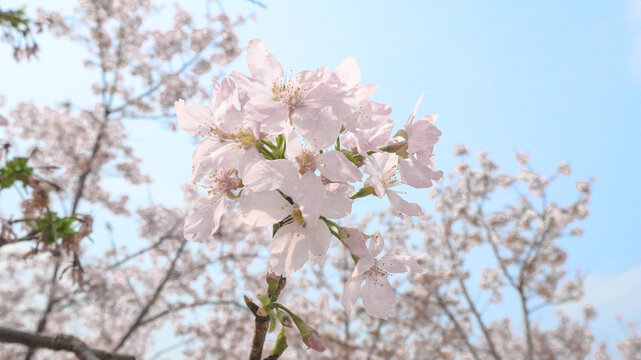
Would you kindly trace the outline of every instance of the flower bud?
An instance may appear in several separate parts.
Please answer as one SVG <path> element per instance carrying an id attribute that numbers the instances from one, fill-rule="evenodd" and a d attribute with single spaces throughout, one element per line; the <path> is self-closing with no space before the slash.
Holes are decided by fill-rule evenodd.
<path id="1" fill-rule="evenodd" d="M 305 345 L 314 350 L 319 352 L 323 352 L 326 348 L 323 340 L 317 330 L 316 330 L 305 323 L 301 318 L 290 313 L 290 315 L 298 329 L 303 341 Z"/>
<path id="2" fill-rule="evenodd" d="M 280 276 L 276 275 L 271 269 L 266 273 L 266 281 L 268 285 L 268 294 L 270 298 L 277 292 L 280 280 Z"/>
<path id="3" fill-rule="evenodd" d="M 310 348 L 316 351 L 321 352 L 325 351 L 326 347 L 323 340 L 320 335 L 316 330 L 312 328 L 308 336 L 303 336 L 303 342 Z"/>

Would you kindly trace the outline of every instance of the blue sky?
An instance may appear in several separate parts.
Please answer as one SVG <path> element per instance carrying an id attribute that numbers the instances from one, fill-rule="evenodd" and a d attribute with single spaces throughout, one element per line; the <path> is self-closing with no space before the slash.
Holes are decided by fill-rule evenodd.
<path id="1" fill-rule="evenodd" d="M 261 38 L 286 68 L 296 71 L 324 66 L 336 67 L 345 56 L 355 56 L 361 67 L 364 82 L 380 85 L 374 100 L 391 104 L 396 124 L 404 122 L 422 91 L 428 92 L 418 114 L 439 114 L 438 126 L 444 134 L 435 149 L 437 167 L 448 172 L 454 163 L 451 148 L 464 142 L 474 152 L 486 149 L 501 166 L 514 171 L 513 151 L 529 152 L 534 168 L 548 174 L 564 159 L 573 167 L 572 181 L 596 175 L 590 216 L 584 223 L 584 237 L 563 242 L 569 253 L 570 269 L 581 269 L 588 277 L 588 299 L 602 312 L 597 333 L 610 337 L 615 312 L 640 320 L 641 284 L 641 100 L 641 1 L 543 1 L 531 2 L 497 1 L 488 2 L 468 1 L 265 1 L 266 9 L 241 0 L 220 1 L 229 14 L 254 14 L 256 18 L 238 31 L 244 47 L 251 38 Z M 8 46 L 2 46 L 0 55 L 0 92 L 5 94 L 9 103 L 26 99 L 44 105 L 87 92 L 87 80 L 80 74 L 82 49 L 42 36 L 40 62 L 14 64 Z M 187 182 L 193 145 L 186 135 L 170 133 L 155 124 L 131 123 L 131 142 L 156 182 L 134 200 L 146 205 L 150 195 L 159 203 L 177 204 L 180 200 L 178 184 Z M 202 1 L 181 1 L 186 8 L 203 9 Z M 229 69 L 246 72 L 246 63 L 242 57 Z M 48 5 L 48 1 L 31 1 L 28 6 Z M 569 199 L 567 192 L 558 191 L 557 198 Z M 427 204 L 423 193 L 413 201 Z M 560 189 L 573 189 L 572 182 L 568 181 Z M 7 7 L 25 1 L 8 1 Z M 60 1 L 60 8 L 72 2 Z"/>

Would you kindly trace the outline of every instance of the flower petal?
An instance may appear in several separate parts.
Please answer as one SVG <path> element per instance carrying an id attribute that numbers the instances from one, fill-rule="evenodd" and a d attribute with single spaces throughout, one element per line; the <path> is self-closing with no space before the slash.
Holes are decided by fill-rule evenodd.
<path id="1" fill-rule="evenodd" d="M 391 273 L 400 273 L 409 272 L 422 273 L 426 271 L 417 263 L 416 258 L 409 256 L 402 256 L 391 254 L 387 254 L 377 261 L 378 266 L 384 270 Z"/>
<path id="2" fill-rule="evenodd" d="M 192 240 L 198 242 L 204 242 L 211 239 L 213 235 L 218 228 L 220 223 L 220 219 L 226 209 L 226 198 L 219 196 L 216 200 L 208 196 L 202 196 L 195 201 L 185 220 L 184 235 L 187 240 Z"/>
<path id="3" fill-rule="evenodd" d="M 438 142 L 441 132 L 434 124 L 437 117 L 438 116 L 435 115 L 431 116 L 425 116 L 415 123 L 407 125 L 406 129 L 408 136 L 408 148 L 407 152 L 411 154 L 415 153 L 421 150 L 427 151 L 431 153 L 435 144 Z"/>
<path id="4" fill-rule="evenodd" d="M 298 179 L 298 173 L 295 166 L 292 162 L 285 159 L 276 159 L 278 160 L 260 161 L 252 165 L 243 179 L 243 184 L 249 189 L 253 191 L 267 191 L 282 188 L 285 183 L 295 181 Z"/>
<path id="5" fill-rule="evenodd" d="M 410 216 L 419 216 L 423 215 L 423 211 L 419 205 L 415 203 L 410 203 L 401 198 L 397 193 L 393 191 L 388 189 L 385 193 L 386 193 L 390 202 L 391 206 L 395 209 L 398 216 L 402 217 L 404 214 Z"/>
<path id="6" fill-rule="evenodd" d="M 296 223 L 293 223 L 282 227 L 277 231 L 272 240 L 271 255 L 269 262 L 272 269 L 277 275 L 288 276 L 301 268 L 305 263 L 309 256 L 309 244 L 305 236 L 304 228 Z"/>
<path id="7" fill-rule="evenodd" d="M 339 135 L 341 126 L 341 122 L 334 114 L 328 106 L 315 105 L 296 108 L 292 115 L 292 121 L 296 127 L 296 131 L 307 141 L 314 150 L 319 150 L 326 149 L 334 143 Z"/>
<path id="8" fill-rule="evenodd" d="M 253 226 L 266 226 L 273 225 L 292 213 L 292 207 L 277 191 L 264 191 L 251 193 L 243 198 L 240 202 L 239 207 L 239 219 L 246 224 Z"/>
<path id="9" fill-rule="evenodd" d="M 362 276 L 351 277 L 345 284 L 344 287 L 344 291 L 342 296 L 341 301 L 348 315 L 350 314 L 353 307 L 357 300 L 361 295 L 361 288 Z"/>
<path id="10" fill-rule="evenodd" d="M 361 294 L 363 301 L 364 308 L 369 315 L 381 318 L 386 319 L 395 314 L 394 306 L 396 301 L 395 293 L 386 277 L 378 276 L 375 277 L 367 276 L 365 278 L 365 283 L 361 290 Z"/>
<path id="11" fill-rule="evenodd" d="M 282 80 L 284 76 L 282 67 L 278 60 L 269 52 L 264 44 L 261 40 L 255 39 L 249 42 L 247 53 L 247 61 L 249 69 L 253 77 L 261 81 L 266 84 L 271 84 L 279 76 Z"/>
<path id="12" fill-rule="evenodd" d="M 324 221 L 317 218 L 317 220 L 307 221 L 304 229 L 305 235 L 305 239 L 308 243 L 311 254 L 315 256 L 324 256 L 329 248 L 332 235 L 327 225 Z"/>
<path id="13" fill-rule="evenodd" d="M 325 201 L 326 195 L 326 191 L 320 179 L 313 172 L 306 172 L 300 179 L 299 185 L 295 194 L 291 195 L 295 203 L 299 205 L 302 213 L 306 220 L 316 220 L 321 214 L 321 210 Z"/>
<path id="14" fill-rule="evenodd" d="M 358 64 L 355 58 L 351 56 L 349 56 L 342 61 L 335 69 L 334 73 L 343 84 L 346 88 L 353 88 L 359 86 L 361 83 L 361 72 Z"/>
<path id="15" fill-rule="evenodd" d="M 186 104 L 183 99 L 180 99 L 174 103 L 179 126 L 188 133 L 193 136 L 204 136 L 208 133 L 213 122 L 212 114 L 210 109 L 200 104 L 191 102 Z"/>
<path id="16" fill-rule="evenodd" d="M 333 181 L 344 182 L 359 182 L 362 178 L 362 174 L 357 167 L 340 152 L 335 150 L 331 150 L 320 155 L 319 158 L 320 165 L 319 170 L 323 176 Z"/>

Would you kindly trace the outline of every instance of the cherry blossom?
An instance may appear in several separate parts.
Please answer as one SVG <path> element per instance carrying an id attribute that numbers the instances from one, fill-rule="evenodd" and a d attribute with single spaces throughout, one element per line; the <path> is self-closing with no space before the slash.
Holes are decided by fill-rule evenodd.
<path id="1" fill-rule="evenodd" d="M 378 259 L 376 258 L 384 248 L 383 239 L 380 233 L 377 231 L 372 234 L 369 244 L 367 254 L 359 258 L 353 273 L 346 284 L 342 299 L 342 303 L 349 315 L 356 300 L 361 297 L 366 311 L 369 315 L 386 319 L 394 314 L 394 305 L 397 299 L 388 278 L 390 273 L 402 273 L 410 271 L 420 273 L 424 271 L 418 264 L 416 260 L 411 257 L 388 254 Z"/>
<path id="2" fill-rule="evenodd" d="M 310 172 L 299 177 L 292 185 L 292 178 L 287 179 L 290 183 L 286 186 L 282 186 L 283 193 L 276 191 L 263 191 L 251 193 L 241 200 L 239 207 L 240 220 L 252 226 L 268 226 L 276 223 L 280 224 L 272 240 L 270 264 L 274 272 L 286 276 L 291 274 L 302 267 L 310 254 L 314 256 L 324 256 L 329 246 L 332 235 L 325 221 L 321 220 L 320 216 L 336 219 L 348 215 L 351 211 L 351 200 L 339 193 L 332 193 L 323 185 L 318 177 Z M 291 166 L 291 171 L 295 171 L 292 164 L 288 162 Z"/>
<path id="3" fill-rule="evenodd" d="M 369 156 L 370 165 L 366 165 L 365 170 L 370 176 L 365 183 L 374 188 L 375 195 L 381 198 L 386 194 L 390 204 L 396 211 L 399 216 L 405 215 L 414 216 L 419 216 L 423 214 L 422 210 L 418 204 L 410 203 L 401 198 L 392 188 L 403 184 L 398 177 L 398 158 L 395 154 L 383 153 L 376 153 Z"/>

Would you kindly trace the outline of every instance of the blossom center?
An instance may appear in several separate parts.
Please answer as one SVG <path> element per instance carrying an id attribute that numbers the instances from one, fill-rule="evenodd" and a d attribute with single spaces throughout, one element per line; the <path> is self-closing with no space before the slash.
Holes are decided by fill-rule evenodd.
<path id="1" fill-rule="evenodd" d="M 216 139 L 222 142 L 228 141 L 237 143 L 239 147 L 246 150 L 253 147 L 257 147 L 260 143 L 260 140 L 255 137 L 253 132 L 249 129 L 245 127 L 239 127 L 231 131 L 224 131 L 219 128 L 210 128 L 210 135 Z"/>
<path id="2" fill-rule="evenodd" d="M 392 167 L 383 172 L 383 173 L 380 178 L 381 183 L 382 183 L 385 188 L 389 188 L 400 185 L 401 183 L 400 179 L 398 178 L 397 165 L 393 165 Z"/>
<path id="3" fill-rule="evenodd" d="M 375 265 L 365 272 L 364 275 L 368 277 L 373 281 L 375 285 L 379 286 L 383 286 L 386 280 L 386 278 L 388 274 L 388 272 L 383 269 L 376 264 Z"/>
<path id="4" fill-rule="evenodd" d="M 285 78 L 278 77 L 274 79 L 272 87 L 272 99 L 277 102 L 284 104 L 293 109 L 300 105 L 303 101 L 305 90 L 298 77 L 292 78 L 288 80 Z"/>
<path id="5" fill-rule="evenodd" d="M 306 226 L 306 223 L 303 217 L 303 215 L 297 204 L 293 204 L 293 210 L 291 216 L 293 221 L 296 222 L 304 227 Z"/>
<path id="6" fill-rule="evenodd" d="M 223 169 L 219 169 L 214 175 L 213 173 L 210 177 L 211 183 L 205 186 L 209 195 L 216 196 L 221 194 L 224 195 L 228 194 L 232 191 L 242 187 L 242 183 L 241 179 L 237 177 L 238 172 L 235 168 L 227 167 Z"/>
<path id="7" fill-rule="evenodd" d="M 300 174 L 303 174 L 308 171 L 312 171 L 312 172 L 316 170 L 318 165 L 317 164 L 316 154 L 308 149 L 303 149 L 301 153 L 295 157 L 295 159 L 298 165 Z"/>

